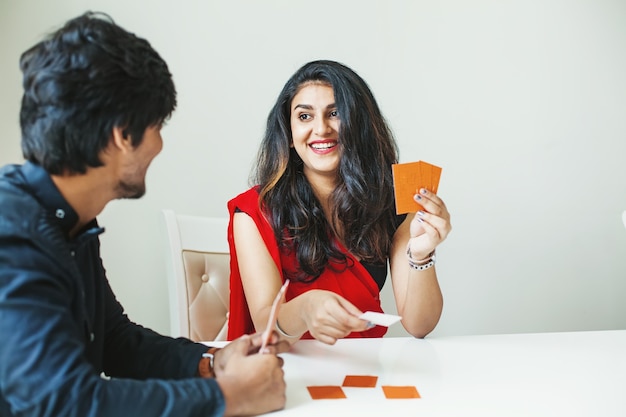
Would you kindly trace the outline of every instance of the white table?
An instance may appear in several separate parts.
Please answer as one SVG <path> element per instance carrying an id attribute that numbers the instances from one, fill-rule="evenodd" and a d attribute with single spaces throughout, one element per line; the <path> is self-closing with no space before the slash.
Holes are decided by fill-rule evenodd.
<path id="1" fill-rule="evenodd" d="M 298 341 L 289 353 L 282 354 L 287 385 L 287 403 L 285 409 L 271 414 L 276 417 L 291 416 L 479 416 L 483 417 L 538 416 L 626 416 L 626 330 L 606 331 L 470 336 L 417 339 L 411 338 L 345 339 L 331 346 L 315 341 Z M 306 386 L 321 385 L 342 385 L 345 375 L 370 375 L 379 377 L 375 388 L 343 388 L 346 399 L 312 400 Z M 421 395 L 421 399 L 386 399 L 380 385 L 414 385 Z"/>

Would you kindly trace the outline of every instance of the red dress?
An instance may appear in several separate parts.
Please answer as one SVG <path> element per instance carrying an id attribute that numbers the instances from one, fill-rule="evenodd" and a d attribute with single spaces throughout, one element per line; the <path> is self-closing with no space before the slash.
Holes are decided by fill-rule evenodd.
<path id="1" fill-rule="evenodd" d="M 228 340 L 233 340 L 242 335 L 254 333 L 255 331 L 243 290 L 233 235 L 233 217 L 236 209 L 247 214 L 253 219 L 278 270 L 284 283 L 284 270 L 294 270 L 297 262 L 295 252 L 280 250 L 272 228 L 259 208 L 258 192 L 256 186 L 239 195 L 228 202 L 228 207 L 230 218 L 228 229 L 228 240 L 230 251 L 230 306 L 228 330 Z M 337 272 L 328 267 L 314 282 L 307 283 L 292 281 L 287 290 L 286 297 L 287 301 L 307 291 L 314 289 L 320 289 L 335 292 L 349 301 L 362 311 L 382 312 L 379 289 L 375 281 L 362 264 L 340 245 L 338 245 L 350 259 L 349 266 L 342 265 Z M 366 331 L 350 333 L 347 337 L 382 337 L 387 331 L 386 327 L 377 326 Z M 307 331 L 302 338 L 311 339 L 311 335 Z"/>

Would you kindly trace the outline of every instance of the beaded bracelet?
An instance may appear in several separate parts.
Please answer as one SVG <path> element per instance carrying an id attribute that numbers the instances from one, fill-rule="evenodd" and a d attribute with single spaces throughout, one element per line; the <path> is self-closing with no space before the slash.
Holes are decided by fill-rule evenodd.
<path id="1" fill-rule="evenodd" d="M 434 266 L 435 262 L 435 260 L 434 256 L 433 256 L 430 261 L 425 264 L 417 264 L 410 260 L 409 261 L 409 266 L 414 269 L 414 270 L 421 271 L 428 269 Z"/>
<path id="2" fill-rule="evenodd" d="M 412 258 L 410 250 L 410 245 L 408 245 L 406 254 L 408 259 L 409 266 L 415 270 L 422 271 L 430 268 L 435 265 L 436 260 L 435 249 L 425 258 L 421 260 L 417 261 Z"/>

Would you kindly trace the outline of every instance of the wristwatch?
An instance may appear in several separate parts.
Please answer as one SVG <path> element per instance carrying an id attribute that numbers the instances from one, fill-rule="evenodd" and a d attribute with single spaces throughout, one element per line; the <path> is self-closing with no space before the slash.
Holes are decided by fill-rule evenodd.
<path id="1" fill-rule="evenodd" d="M 200 377 L 207 378 L 211 378 L 215 377 L 214 364 L 215 353 L 220 349 L 216 347 L 212 347 L 207 350 L 207 352 L 203 353 L 198 365 L 198 373 Z"/>

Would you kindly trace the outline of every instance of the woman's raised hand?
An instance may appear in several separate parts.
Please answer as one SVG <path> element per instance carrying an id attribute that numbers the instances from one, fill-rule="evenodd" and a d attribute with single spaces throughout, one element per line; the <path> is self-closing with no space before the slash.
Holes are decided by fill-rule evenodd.
<path id="1" fill-rule="evenodd" d="M 416 213 L 410 225 L 410 233 L 409 246 L 412 259 L 423 259 L 428 257 L 430 253 L 434 251 L 437 246 L 446 239 L 451 230 L 450 214 L 445 204 L 442 199 L 432 192 L 422 188 L 415 196 L 415 201 L 419 203 L 424 209 Z"/>

